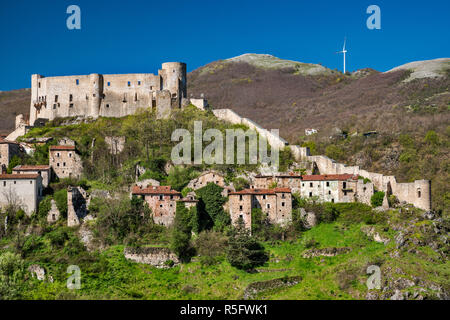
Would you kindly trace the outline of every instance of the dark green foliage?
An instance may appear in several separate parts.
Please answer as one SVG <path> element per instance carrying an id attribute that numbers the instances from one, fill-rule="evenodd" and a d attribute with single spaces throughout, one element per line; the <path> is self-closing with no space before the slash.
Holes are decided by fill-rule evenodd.
<path id="1" fill-rule="evenodd" d="M 7 168 L 7 173 L 10 174 L 12 173 L 12 169 L 16 166 L 21 164 L 22 163 L 22 159 L 16 155 L 14 155 L 11 159 Z"/>
<path id="2" fill-rule="evenodd" d="M 51 196 L 47 196 L 39 203 L 38 214 L 38 219 L 42 221 L 45 221 L 49 212 L 51 209 L 51 202 L 52 198 Z"/>
<path id="3" fill-rule="evenodd" d="M 174 189 L 178 191 L 181 191 L 189 182 L 191 180 L 197 177 L 198 173 L 195 171 L 193 167 L 189 167 L 185 168 L 178 166 L 174 166 L 169 172 L 169 174 L 164 182 L 164 185 L 169 185 Z"/>
<path id="4" fill-rule="evenodd" d="M 177 202 L 176 209 L 176 213 L 173 225 L 172 230 L 170 245 L 171 250 L 175 253 L 182 262 L 189 262 L 193 254 L 193 249 L 190 242 L 191 238 L 191 233 L 192 229 L 191 224 L 191 218 L 189 214 L 189 211 L 182 202 Z"/>
<path id="5" fill-rule="evenodd" d="M 382 205 L 385 194 L 383 191 L 378 191 L 374 193 L 371 198 L 371 203 L 373 207 L 378 207 Z"/>
<path id="6" fill-rule="evenodd" d="M 200 255 L 200 264 L 207 266 L 213 265 L 218 263 L 226 251 L 228 238 L 221 233 L 213 231 L 205 231 L 200 233 L 195 241 L 195 247 L 198 255 Z"/>
<path id="7" fill-rule="evenodd" d="M 222 231 L 225 227 L 230 225 L 231 221 L 229 214 L 226 213 L 223 208 L 223 204 L 226 202 L 226 198 L 222 196 L 221 192 L 223 191 L 223 188 L 213 183 L 209 183 L 204 187 L 196 190 L 196 194 L 199 201 L 198 205 L 199 223 L 199 231 L 212 228 L 217 231 Z"/>
<path id="8" fill-rule="evenodd" d="M 384 224 L 386 221 L 386 212 L 377 212 L 373 210 L 370 206 L 360 203 L 336 203 L 332 205 L 335 208 L 339 215 L 338 221 L 340 221 L 348 225 L 363 222 L 367 224 Z"/>
<path id="9" fill-rule="evenodd" d="M 234 267 L 248 271 L 252 271 L 255 267 L 264 265 L 268 260 L 269 258 L 263 246 L 255 238 L 250 235 L 249 231 L 240 226 L 232 230 L 229 240 L 229 246 L 227 252 L 227 258 L 230 264 Z"/>
<path id="10" fill-rule="evenodd" d="M 232 181 L 236 191 L 240 191 L 244 189 L 249 188 L 250 185 L 247 179 L 240 177 L 236 177 L 238 178 L 233 178 Z"/>
<path id="11" fill-rule="evenodd" d="M 62 217 L 66 218 L 67 216 L 67 209 L 68 211 L 67 202 L 67 191 L 66 189 L 62 189 L 54 193 L 53 197 L 56 203 L 56 205 Z"/>

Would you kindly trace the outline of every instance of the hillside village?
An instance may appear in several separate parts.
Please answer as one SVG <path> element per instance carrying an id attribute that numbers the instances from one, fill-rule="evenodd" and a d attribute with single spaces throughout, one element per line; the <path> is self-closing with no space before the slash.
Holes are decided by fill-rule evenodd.
<path id="1" fill-rule="evenodd" d="M 367 171 L 359 166 L 352 166 L 340 163 L 324 155 L 312 155 L 310 147 L 292 144 L 256 123 L 230 109 L 212 109 L 205 98 L 187 98 L 186 64 L 178 63 L 164 63 L 158 74 L 102 75 L 55 77 L 32 76 L 32 97 L 29 116 L 17 115 L 14 131 L 0 139 L 0 162 L 2 169 L 0 177 L 0 206 L 5 210 L 23 211 L 30 221 L 41 219 L 52 232 L 67 227 L 75 233 L 84 247 L 90 252 L 114 247 L 117 243 L 110 230 L 102 230 L 104 219 L 99 213 L 105 206 L 111 213 L 115 210 L 109 202 L 126 198 L 130 208 L 129 225 L 145 225 L 149 238 L 136 231 L 120 236 L 126 246 L 119 254 L 129 260 L 167 270 L 184 262 L 184 257 L 166 246 L 151 246 L 162 239 L 151 234 L 186 228 L 188 236 L 199 236 L 203 230 L 212 230 L 226 233 L 229 227 L 244 228 L 251 237 L 259 238 L 264 228 L 267 240 L 274 238 L 286 243 L 279 246 L 289 246 L 293 239 L 289 234 L 293 228 L 296 232 L 309 230 L 314 236 L 301 246 L 306 250 L 301 259 L 332 257 L 352 250 L 347 247 L 317 248 L 315 237 L 320 239 L 321 222 L 333 222 L 339 208 L 352 214 L 341 213 L 348 221 L 369 222 L 369 227 L 357 225 L 358 230 L 379 246 L 397 242 L 396 255 L 407 240 L 403 239 L 390 240 L 388 233 L 399 225 L 377 229 L 370 224 L 385 223 L 388 215 L 393 214 L 395 223 L 412 215 L 431 217 L 438 237 L 445 236 L 445 229 L 432 210 L 431 181 L 424 179 L 400 183 L 395 176 Z M 278 172 L 267 173 L 259 164 L 255 166 L 175 166 L 166 156 L 171 145 L 168 141 L 170 130 L 182 124 L 190 126 L 197 117 L 213 127 L 252 129 L 272 147 L 280 147 L 282 160 Z M 415 291 L 409 297 L 398 284 L 390 282 L 390 292 L 370 293 L 366 298 L 423 297 L 421 291 Z M 430 240 L 426 238 L 416 243 L 436 245 L 436 253 L 448 242 L 442 238 Z M 180 219 L 180 211 L 196 216 L 198 221 Z M 292 283 L 298 284 L 297 276 L 288 270 L 280 269 L 292 276 Z M 332 231 L 344 234 L 351 228 L 346 224 L 342 229 Z M 445 297 L 445 288 L 437 287 L 438 297 Z M 202 220 L 199 215 L 205 211 L 211 216 Z M 405 239 L 414 232 L 401 231 Z M 33 237 L 35 226 L 25 232 Z M 44 272 L 37 263 L 32 265 L 39 272 Z M 308 134 L 314 135 L 318 130 L 308 129 Z M 259 267 L 270 258 L 261 258 Z M 256 297 L 246 291 L 245 297 Z M 185 290 L 195 296 L 195 291 Z M 348 290 L 345 283 L 341 290 Z M 221 246 L 217 251 L 226 251 Z M 65 239 L 64 247 L 69 245 Z"/>
<path id="2" fill-rule="evenodd" d="M 102 112 L 103 108 L 113 108 L 123 96 L 105 97 L 109 93 L 93 92 L 81 83 L 78 76 L 45 78 L 39 75 L 32 75 L 32 99 L 30 107 L 30 118 L 27 122 L 22 114 L 16 117 L 16 130 L 1 141 L 2 174 L 0 178 L 4 190 L 15 195 L 26 213 L 30 215 L 36 212 L 43 195 L 43 188 L 48 187 L 52 178 L 61 179 L 67 178 L 80 179 L 83 171 L 81 157 L 77 154 L 75 141 L 65 137 L 49 148 L 49 163 L 32 166 L 20 164 L 12 169 L 13 173 L 7 174 L 6 170 L 12 158 L 25 150 L 26 146 L 12 140 L 27 132 L 40 121 L 48 121 L 60 117 L 76 116 L 96 118 L 101 115 L 119 117 L 135 112 L 141 105 L 130 106 L 126 100 L 127 95 L 135 96 L 135 101 L 141 101 L 137 96 L 158 96 L 159 92 L 166 92 L 173 97 L 171 104 L 155 99 L 152 103 L 158 118 L 170 116 L 167 110 L 181 107 L 193 102 L 203 111 L 207 105 L 206 99 L 192 99 L 186 102 L 186 65 L 182 63 L 164 63 L 157 80 L 141 81 L 136 79 L 152 79 L 153 75 L 109 76 L 104 79 L 102 75 L 90 76 L 91 87 L 102 89 L 102 84 L 123 92 L 124 113 L 118 112 L 108 113 Z M 291 221 L 292 193 L 297 193 L 304 198 L 314 198 L 323 202 L 359 202 L 369 205 L 376 189 L 384 193 L 382 208 L 388 209 L 390 196 L 406 203 L 410 203 L 424 210 L 431 210 L 431 181 L 419 180 L 412 183 L 397 183 L 394 177 L 389 177 L 336 163 L 332 160 L 321 156 L 310 156 L 309 147 L 291 146 L 283 139 L 274 135 L 249 119 L 243 118 L 230 109 L 213 110 L 214 115 L 220 119 L 234 123 L 244 124 L 266 138 L 270 145 L 290 149 L 296 161 L 307 161 L 310 167 L 302 169 L 310 174 L 299 174 L 292 171 L 267 176 L 259 174 L 255 176 L 246 177 L 249 181 L 249 188 L 237 191 L 233 186 L 224 184 L 224 176 L 219 172 L 204 171 L 198 178 L 189 182 L 188 187 L 193 190 L 209 183 L 214 183 L 225 189 L 225 196 L 230 198 L 225 206 L 234 225 L 241 218 L 248 229 L 251 225 L 251 209 L 261 208 L 272 223 L 285 225 Z M 195 205 L 195 196 L 191 194 L 189 199 L 167 186 L 160 186 L 158 181 L 154 180 L 130 187 L 132 196 L 142 197 L 150 207 L 155 222 L 169 227 L 174 220 L 176 201 L 184 202 L 187 207 Z M 106 137 L 105 141 L 108 145 L 110 153 L 117 154 L 122 151 L 127 137 Z M 77 225 L 82 217 L 87 215 L 87 206 L 82 213 L 79 209 L 69 207 L 68 226 Z M 76 97 L 85 96 L 89 103 L 89 110 L 76 104 L 83 104 L 82 99 L 78 101 L 72 92 L 77 92 Z M 3 192 L 0 201 L 2 206 L 6 206 L 13 200 Z M 69 187 L 68 202 L 75 203 L 73 189 Z M 163 86 L 153 89 L 156 83 L 164 82 Z M 54 99 L 54 103 L 47 105 L 47 99 Z M 63 83 L 67 86 L 61 86 L 53 83 Z M 157 111 L 161 108 L 167 111 Z"/>

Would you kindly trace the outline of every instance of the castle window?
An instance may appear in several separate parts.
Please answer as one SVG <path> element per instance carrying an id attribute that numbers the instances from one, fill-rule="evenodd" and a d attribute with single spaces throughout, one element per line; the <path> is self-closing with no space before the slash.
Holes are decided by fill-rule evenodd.
<path id="1" fill-rule="evenodd" d="M 74 106 L 72 102 L 70 105 L 69 103 L 69 108 L 74 108 L 72 107 Z"/>
<path id="2" fill-rule="evenodd" d="M 239 210 L 242 211 L 243 210 L 243 206 L 241 206 L 243 205 L 239 206 Z"/>
<path id="3" fill-rule="evenodd" d="M 304 187 L 304 183 L 302 183 L 302 187 Z"/>
<path id="4" fill-rule="evenodd" d="M 41 88 L 41 84 L 42 83 L 38 82 L 38 88 Z"/>
<path id="5" fill-rule="evenodd" d="M 334 203 L 334 199 L 331 199 L 331 202 Z"/>
<path id="6" fill-rule="evenodd" d="M 61 164 L 57 163 L 57 167 L 61 166 L 59 165 Z"/>
<path id="7" fill-rule="evenodd" d="M 313 187 L 313 183 L 311 181 L 310 183 L 310 187 Z"/>
<path id="8" fill-rule="evenodd" d="M 346 189 L 347 185 L 346 186 L 346 182 L 343 182 L 343 188 Z"/>
<path id="9" fill-rule="evenodd" d="M 421 196 L 421 191 L 419 189 L 418 191 L 417 195 L 418 193 L 418 198 L 422 197 Z"/>
<path id="10" fill-rule="evenodd" d="M 160 206 L 161 209 L 163 206 L 163 204 L 158 205 Z"/>
<path id="11" fill-rule="evenodd" d="M 163 195 L 159 195 L 159 200 L 163 200 Z"/>
<path id="12" fill-rule="evenodd" d="M 58 95 L 55 95 L 55 102 L 58 102 Z"/>
<path id="13" fill-rule="evenodd" d="M 55 154 L 57 155 L 55 156 L 60 157 L 60 153 L 59 152 Z"/>
<path id="14" fill-rule="evenodd" d="M 137 95 L 137 93 L 135 93 L 135 99 L 133 100 L 137 101 L 138 100 Z"/>
<path id="15" fill-rule="evenodd" d="M 153 90 L 153 86 L 150 86 L 150 90 Z"/>
<path id="16" fill-rule="evenodd" d="M 3 181 L 3 186 L 6 186 L 6 181 Z"/>
<path id="17" fill-rule="evenodd" d="M 32 184 L 32 181 L 30 181 L 30 184 Z"/>
<path id="18" fill-rule="evenodd" d="M 328 194 L 331 195 L 331 191 L 328 191 Z"/>
<path id="19" fill-rule="evenodd" d="M 106 108 L 109 108 L 109 104 L 106 104 Z"/>
<path id="20" fill-rule="evenodd" d="M 110 86 L 110 82 L 107 82 L 107 86 Z"/>
<path id="21" fill-rule="evenodd" d="M 66 163 L 64 161 L 63 164 L 64 168 L 66 165 Z"/>
<path id="22" fill-rule="evenodd" d="M 312 197 L 312 192 L 309 192 L 309 197 Z"/>
<path id="23" fill-rule="evenodd" d="M 327 180 L 326 185 L 328 188 L 330 185 L 330 184 Z"/>
<path id="24" fill-rule="evenodd" d="M 283 208 L 285 206 L 285 202 L 283 202 L 281 204 Z"/>
<path id="25" fill-rule="evenodd" d="M 263 199 L 266 200 L 266 195 L 263 195 Z"/>
<path id="26" fill-rule="evenodd" d="M 69 100 L 70 102 L 73 101 L 73 96 L 71 93 L 69 96 Z"/>
<path id="27" fill-rule="evenodd" d="M 14 179 L 14 184 L 16 184 L 16 181 Z"/>
<path id="28" fill-rule="evenodd" d="M 241 194 L 239 197 L 240 202 L 241 201 L 243 200 L 243 196 Z"/>
<path id="29" fill-rule="evenodd" d="M 138 85 L 140 86 L 141 85 L 141 81 L 138 81 Z"/>
<path id="30" fill-rule="evenodd" d="M 267 209 L 270 209 L 270 204 L 268 203 L 267 205 Z"/>
<path id="31" fill-rule="evenodd" d="M 129 80 L 128 82 L 128 86 L 130 87 L 131 86 L 131 82 Z"/>
<path id="32" fill-rule="evenodd" d="M 243 215 L 241 213 L 239 216 L 240 219 L 243 219 Z"/>
<path id="33" fill-rule="evenodd" d="M 173 200 L 173 195 L 171 195 L 170 198 L 170 200 Z"/>
<path id="34" fill-rule="evenodd" d="M 76 85 L 79 85 L 79 79 L 76 79 Z"/>

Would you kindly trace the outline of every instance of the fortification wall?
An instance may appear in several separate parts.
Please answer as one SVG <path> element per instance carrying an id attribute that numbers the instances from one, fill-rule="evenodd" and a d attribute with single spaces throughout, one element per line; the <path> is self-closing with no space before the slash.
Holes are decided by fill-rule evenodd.
<path id="1" fill-rule="evenodd" d="M 186 99 L 186 64 L 175 62 L 163 64 L 162 68 L 157 75 L 147 73 L 131 74 L 115 74 L 105 75 L 97 74 L 70 76 L 47 77 L 37 74 L 32 75 L 32 89 L 30 111 L 30 124 L 33 125 L 36 119 L 40 118 L 52 120 L 58 117 L 83 116 L 96 118 L 100 116 L 111 117 L 121 117 L 135 113 L 140 108 L 161 108 L 165 110 L 172 108 L 180 108 L 182 99 Z M 158 99 L 158 93 L 163 93 L 163 99 Z"/>
<path id="2" fill-rule="evenodd" d="M 282 149 L 288 145 L 288 142 L 276 134 L 275 134 L 270 131 L 263 128 L 256 123 L 249 119 L 244 117 L 242 117 L 232 110 L 230 109 L 214 109 L 213 112 L 215 116 L 219 119 L 236 124 L 242 124 L 247 126 L 251 129 L 256 131 L 262 137 L 266 139 L 271 146 L 276 147 Z"/>
<path id="3" fill-rule="evenodd" d="M 399 183 L 394 176 L 386 176 L 379 173 L 375 173 L 362 169 L 358 166 L 348 166 L 337 162 L 325 156 L 320 155 L 316 156 L 306 156 L 306 159 L 316 164 L 321 174 L 349 174 L 358 175 L 371 180 L 375 188 L 378 190 L 386 192 L 388 195 L 392 194 L 396 196 L 400 201 L 404 201 L 424 210 L 431 210 L 431 181 L 427 180 L 418 180 L 408 183 Z M 297 151 L 301 154 L 309 154 L 309 150 Z"/>

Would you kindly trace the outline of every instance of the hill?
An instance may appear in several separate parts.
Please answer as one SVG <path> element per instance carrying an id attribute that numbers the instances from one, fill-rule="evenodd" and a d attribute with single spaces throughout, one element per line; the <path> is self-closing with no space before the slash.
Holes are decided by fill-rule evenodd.
<path id="1" fill-rule="evenodd" d="M 450 153 L 450 76 L 448 66 L 450 59 L 441 59 L 411 63 L 383 73 L 370 69 L 362 69 L 350 74 L 345 74 L 327 69 L 322 72 L 309 74 L 297 71 L 295 62 L 282 60 L 271 56 L 250 54 L 226 60 L 215 61 L 188 74 L 188 95 L 197 96 L 203 93 L 213 108 L 229 108 L 269 129 L 274 128 L 279 129 L 281 136 L 291 143 L 311 146 L 312 154 L 324 154 L 347 165 L 357 165 L 371 171 L 394 175 L 402 182 L 424 179 L 432 180 L 433 208 L 450 213 L 450 195 L 447 185 L 449 179 Z M 306 128 L 315 128 L 319 132 L 311 136 L 305 136 Z M 361 135 L 367 132 L 378 133 L 367 137 Z M 430 142 L 434 136 L 435 143 Z"/>
<path id="2" fill-rule="evenodd" d="M 15 120 L 16 115 L 21 114 L 28 114 L 30 105 L 31 91 L 30 89 L 17 89 L 19 90 L 5 91 L 0 91 L 0 108 L 2 115 L 0 119 L 0 134 L 8 134 L 14 130 Z"/>

